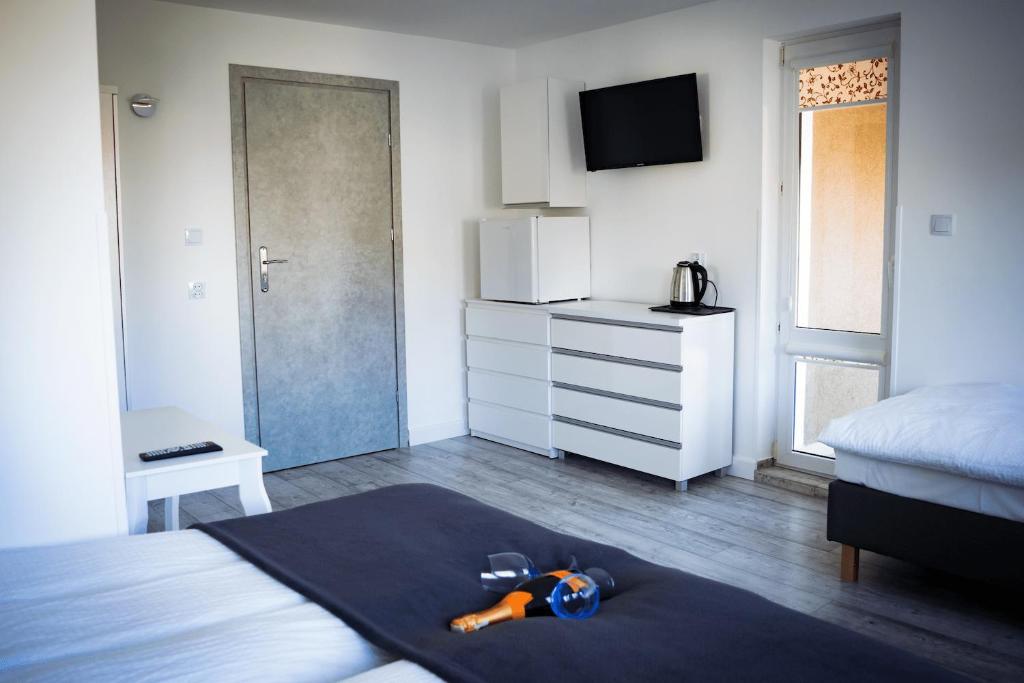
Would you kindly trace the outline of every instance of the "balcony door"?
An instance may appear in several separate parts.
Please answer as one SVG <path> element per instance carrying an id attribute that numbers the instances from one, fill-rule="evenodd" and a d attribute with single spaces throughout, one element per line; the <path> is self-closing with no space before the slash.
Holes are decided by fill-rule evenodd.
<path id="1" fill-rule="evenodd" d="M 874 403 L 888 394 L 892 320 L 894 177 L 894 135 L 896 128 L 896 28 L 885 28 L 786 46 L 784 53 L 783 138 L 782 294 L 780 317 L 780 400 L 777 460 L 784 465 L 826 474 L 834 472 L 834 452 L 817 438 L 829 420 Z"/>

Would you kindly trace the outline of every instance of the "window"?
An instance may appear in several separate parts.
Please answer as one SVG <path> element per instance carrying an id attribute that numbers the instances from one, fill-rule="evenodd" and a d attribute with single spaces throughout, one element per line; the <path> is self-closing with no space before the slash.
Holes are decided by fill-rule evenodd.
<path id="1" fill-rule="evenodd" d="M 886 177 L 887 75 L 888 59 L 880 58 L 801 69 L 799 78 L 800 184 L 797 322 L 798 327 L 880 334 L 882 316 Z"/>
<path id="2" fill-rule="evenodd" d="M 794 451 L 824 457 L 834 457 L 833 448 L 817 441 L 818 437 L 829 421 L 873 404 L 878 400 L 879 388 L 879 367 L 871 364 L 847 363 L 822 359 L 798 358 L 795 365 L 794 441 L 792 447 Z"/>

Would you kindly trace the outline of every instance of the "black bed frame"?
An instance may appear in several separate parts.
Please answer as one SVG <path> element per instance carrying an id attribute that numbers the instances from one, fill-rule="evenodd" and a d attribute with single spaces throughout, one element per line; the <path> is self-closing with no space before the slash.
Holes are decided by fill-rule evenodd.
<path id="1" fill-rule="evenodd" d="M 974 579 L 1017 586 L 1024 586 L 1024 523 L 904 497 L 836 479 L 829 485 L 827 528 L 827 539 L 842 543 L 841 579 L 855 582 L 858 577 L 859 550 L 864 549 Z"/>

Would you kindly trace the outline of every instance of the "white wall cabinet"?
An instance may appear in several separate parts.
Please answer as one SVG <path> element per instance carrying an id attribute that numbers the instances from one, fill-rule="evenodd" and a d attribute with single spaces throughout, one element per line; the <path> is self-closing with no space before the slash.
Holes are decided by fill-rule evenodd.
<path id="1" fill-rule="evenodd" d="M 581 207 L 586 205 L 586 171 L 578 93 L 586 88 L 584 82 L 551 78 L 544 78 L 505 86 L 500 93 L 501 160 L 502 164 L 502 202 L 507 205 L 545 205 L 551 207 Z"/>

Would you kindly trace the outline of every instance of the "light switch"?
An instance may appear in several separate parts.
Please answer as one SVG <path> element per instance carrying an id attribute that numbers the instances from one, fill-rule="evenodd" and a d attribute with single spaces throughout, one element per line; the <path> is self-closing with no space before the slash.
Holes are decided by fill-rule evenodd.
<path id="1" fill-rule="evenodd" d="M 203 232 L 201 229 L 193 228 L 185 228 L 185 242 L 186 246 L 197 246 L 202 244 L 203 238 Z"/>
<path id="2" fill-rule="evenodd" d="M 945 236 L 952 236 L 954 231 L 954 215 L 946 214 L 941 215 L 933 214 L 930 218 L 930 232 L 932 235 Z"/>

